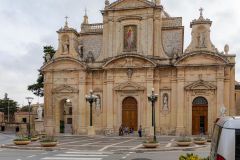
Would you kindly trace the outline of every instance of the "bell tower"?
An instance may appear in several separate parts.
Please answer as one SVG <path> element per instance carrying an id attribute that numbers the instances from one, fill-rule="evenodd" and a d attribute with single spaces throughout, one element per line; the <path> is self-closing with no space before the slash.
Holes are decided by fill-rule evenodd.
<path id="1" fill-rule="evenodd" d="M 64 27 L 60 29 L 57 31 L 59 39 L 58 48 L 58 49 L 55 55 L 54 54 L 54 58 L 61 57 L 72 57 L 77 59 L 78 57 L 77 47 L 78 45 L 78 40 L 77 42 L 78 35 L 77 31 L 74 29 L 69 27 L 68 24 L 68 18 L 70 18 L 66 16 L 65 19 L 66 19 Z"/>
<path id="2" fill-rule="evenodd" d="M 192 28 L 192 39 L 190 44 L 187 48 L 185 52 L 186 53 L 188 53 L 196 51 L 204 51 L 217 52 L 217 50 L 211 41 L 210 32 L 212 30 L 210 30 L 212 23 L 213 22 L 209 20 L 211 19 L 205 19 L 203 16 L 203 8 L 201 8 L 199 9 L 200 13 L 200 17 L 199 18 L 194 20 L 190 23 L 190 27 Z"/>

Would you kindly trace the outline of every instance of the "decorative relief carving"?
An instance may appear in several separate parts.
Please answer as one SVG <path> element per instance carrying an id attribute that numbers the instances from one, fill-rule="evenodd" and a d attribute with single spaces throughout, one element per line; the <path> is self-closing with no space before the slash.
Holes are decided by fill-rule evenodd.
<path id="1" fill-rule="evenodd" d="M 178 29 L 180 30 L 163 30 L 162 35 L 162 41 L 164 49 L 164 50 L 168 56 L 172 57 L 175 56 L 179 57 L 182 53 L 183 47 L 183 33 L 182 29 Z"/>
<path id="2" fill-rule="evenodd" d="M 142 86 L 137 83 L 136 83 L 129 81 L 126 83 L 122 83 L 115 87 L 114 88 L 115 91 L 136 91 L 143 90 L 141 91 L 145 90 L 145 87 Z"/>
<path id="3" fill-rule="evenodd" d="M 201 80 L 197 81 L 186 86 L 185 89 L 188 90 L 195 90 L 200 92 L 202 90 L 216 90 L 216 86 L 209 82 Z"/>
<path id="4" fill-rule="evenodd" d="M 53 93 L 78 93 L 79 91 L 79 90 L 71 86 L 67 85 L 63 84 L 65 85 L 61 85 L 57 87 L 52 90 Z"/>
<path id="5" fill-rule="evenodd" d="M 133 69 L 129 68 L 127 71 L 127 75 L 129 79 L 131 79 L 133 74 Z"/>
<path id="6" fill-rule="evenodd" d="M 114 61 L 114 60 L 110 63 L 105 66 L 107 68 L 135 68 L 150 67 L 154 67 L 154 64 L 144 59 L 132 57 L 128 57 L 124 58 L 118 59 Z"/>
<path id="7" fill-rule="evenodd" d="M 81 50 L 78 52 L 82 53 L 79 55 L 81 59 L 86 60 L 90 62 L 91 62 L 97 59 L 102 51 L 102 44 L 103 42 L 102 35 L 86 35 L 88 36 L 84 36 L 81 38 L 81 42 L 82 44 L 79 49 Z"/>

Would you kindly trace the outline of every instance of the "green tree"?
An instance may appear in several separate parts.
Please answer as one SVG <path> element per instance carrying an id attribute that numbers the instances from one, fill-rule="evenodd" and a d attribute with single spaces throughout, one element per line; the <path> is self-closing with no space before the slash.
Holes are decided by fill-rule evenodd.
<path id="1" fill-rule="evenodd" d="M 2 113 L 3 111 L 6 118 L 7 120 L 8 112 L 8 107 L 9 109 L 9 117 L 10 121 L 12 121 L 14 116 L 14 114 L 17 110 L 17 102 L 13 100 L 8 98 L 3 98 L 5 99 L 0 99 L 0 110 Z"/>
<path id="2" fill-rule="evenodd" d="M 43 83 L 44 81 L 44 77 L 40 70 L 39 69 L 39 73 L 36 83 L 33 84 L 28 86 L 28 90 L 32 92 L 37 96 L 43 97 L 44 95 L 44 87 Z M 44 56 L 43 57 L 45 64 L 47 61 L 47 57 L 49 54 L 50 58 L 54 58 L 53 57 L 56 51 L 55 50 L 52 46 L 44 46 L 43 49 Z"/>

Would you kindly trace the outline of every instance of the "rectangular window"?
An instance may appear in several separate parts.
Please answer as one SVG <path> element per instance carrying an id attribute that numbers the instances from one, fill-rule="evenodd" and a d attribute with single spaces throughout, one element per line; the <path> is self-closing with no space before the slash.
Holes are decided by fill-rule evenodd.
<path id="1" fill-rule="evenodd" d="M 239 129 L 235 131 L 236 136 L 235 149 L 235 158 L 236 160 L 240 160 L 240 129 Z"/>
<path id="2" fill-rule="evenodd" d="M 72 118 L 67 118 L 67 124 L 72 124 Z"/>
<path id="3" fill-rule="evenodd" d="M 25 123 L 27 122 L 27 118 L 22 118 L 22 122 Z"/>

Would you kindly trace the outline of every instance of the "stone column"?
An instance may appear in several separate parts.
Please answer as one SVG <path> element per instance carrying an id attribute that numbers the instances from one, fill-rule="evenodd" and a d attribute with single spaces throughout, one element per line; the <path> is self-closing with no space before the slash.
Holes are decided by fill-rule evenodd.
<path id="1" fill-rule="evenodd" d="M 153 50 L 153 39 L 154 41 L 153 34 L 154 34 L 153 29 L 154 28 L 153 25 L 153 18 L 148 18 L 146 21 L 147 25 L 145 25 L 149 27 L 146 27 L 146 31 L 147 35 L 146 39 L 147 39 L 145 47 L 147 47 L 147 55 L 151 55 L 151 57 L 154 53 L 153 52 L 154 48 Z"/>
<path id="2" fill-rule="evenodd" d="M 150 103 L 147 99 L 146 112 L 145 111 L 146 115 L 145 113 L 146 117 L 146 130 L 148 133 L 146 134 L 150 134 L 152 133 L 153 135 L 152 119 L 152 106 L 151 101 Z M 152 92 L 152 88 L 154 88 L 153 80 L 154 70 L 155 69 L 151 68 L 147 70 L 147 81 L 146 79 L 147 83 L 146 85 L 147 91 L 147 96 L 149 96 Z M 155 108 L 158 103 L 158 100 L 155 104 Z M 148 98 L 146 97 L 145 97 L 146 99 Z"/>
<path id="3" fill-rule="evenodd" d="M 170 110 L 171 114 L 170 112 L 171 120 L 171 130 L 174 127 L 175 128 L 177 124 L 176 125 L 177 121 L 177 117 L 176 119 L 177 113 L 177 84 L 176 77 L 173 77 L 171 81 L 171 101 Z"/>
<path id="4" fill-rule="evenodd" d="M 227 109 L 227 113 L 225 114 L 230 115 L 231 115 L 230 112 L 231 114 L 230 103 L 230 93 L 231 89 L 230 84 L 230 71 L 229 69 L 231 68 L 227 67 L 225 70 L 225 74 L 224 78 L 225 76 L 224 85 L 224 103 Z"/>
<path id="5" fill-rule="evenodd" d="M 86 86 L 86 73 L 84 71 L 80 71 L 79 76 L 79 95 L 78 99 L 79 103 L 78 110 L 78 122 L 79 126 L 78 129 L 78 133 L 83 134 L 87 132 L 87 127 L 88 125 L 86 120 L 87 116 L 86 117 L 87 112 L 87 108 L 88 106 L 85 99 L 85 95 L 89 93 L 88 92 Z"/>
<path id="6" fill-rule="evenodd" d="M 178 135 L 185 134 L 184 119 L 185 114 L 184 113 L 184 97 L 185 99 L 184 94 L 184 68 L 178 68 L 177 75 L 177 107 L 176 105 L 177 109 L 177 123 L 176 134 Z"/>
<path id="7" fill-rule="evenodd" d="M 107 85 L 106 83 L 107 94 L 106 92 L 107 100 L 106 98 L 107 102 L 106 106 L 107 108 L 107 128 L 108 130 L 112 130 L 113 128 L 113 121 L 114 123 L 113 114 L 113 107 L 114 109 L 113 102 L 113 97 L 114 99 L 113 90 L 113 80 L 114 82 L 113 75 L 113 71 L 109 71 L 111 70 L 107 71 Z"/>
<path id="8" fill-rule="evenodd" d="M 224 105 L 226 107 L 224 103 L 224 69 L 223 67 L 219 67 L 217 71 L 217 108 L 216 106 L 217 110 L 217 117 L 215 118 L 220 117 L 221 113 L 220 115 L 220 108 Z"/>
<path id="9" fill-rule="evenodd" d="M 236 106 L 235 102 L 236 104 L 235 95 L 235 67 L 233 67 L 235 66 L 231 67 L 230 72 L 230 96 L 229 94 L 230 98 L 230 115 L 235 116 L 233 115 L 237 115 L 237 110 Z"/>
<path id="10" fill-rule="evenodd" d="M 44 83 L 45 81 L 44 88 L 45 93 L 44 100 L 44 124 L 45 130 L 47 134 L 47 135 L 51 135 L 51 136 L 56 134 L 55 131 L 54 118 L 54 114 L 55 116 L 53 109 L 54 108 L 53 103 L 53 95 L 52 91 L 53 87 L 53 72 L 45 72 L 44 75 Z"/>
<path id="11" fill-rule="evenodd" d="M 154 56 L 157 56 L 162 58 L 164 57 L 168 58 L 167 57 L 164 53 L 165 53 L 163 49 L 162 42 L 162 38 L 161 40 L 162 34 L 162 32 L 161 27 L 158 27 L 162 25 L 161 12 L 160 10 L 159 12 L 155 13 L 157 15 L 154 15 L 154 28 L 153 26 L 154 30 L 153 34 L 154 44 L 153 42 L 154 48 Z"/>
<path id="12" fill-rule="evenodd" d="M 109 26 L 108 30 L 109 28 L 108 37 L 108 44 L 105 45 L 105 47 L 109 48 L 107 49 L 108 57 L 113 57 L 113 44 L 114 43 L 113 39 L 114 41 L 113 36 L 114 33 L 113 32 L 114 30 L 113 25 L 114 27 L 113 22 L 111 19 L 109 22 Z"/>

